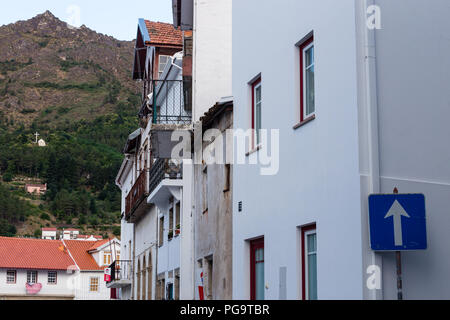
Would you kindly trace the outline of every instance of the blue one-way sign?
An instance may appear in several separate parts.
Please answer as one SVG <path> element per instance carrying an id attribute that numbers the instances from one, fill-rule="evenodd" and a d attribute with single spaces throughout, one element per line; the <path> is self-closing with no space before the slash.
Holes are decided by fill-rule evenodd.
<path id="1" fill-rule="evenodd" d="M 427 249 L 425 205 L 425 198 L 423 194 L 390 194 L 378 195 L 369 195 L 370 242 L 372 250 L 381 251 L 421 250 Z"/>

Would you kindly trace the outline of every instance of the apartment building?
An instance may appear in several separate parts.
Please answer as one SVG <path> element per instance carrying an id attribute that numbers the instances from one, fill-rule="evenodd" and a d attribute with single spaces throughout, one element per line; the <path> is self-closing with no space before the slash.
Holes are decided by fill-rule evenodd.
<path id="1" fill-rule="evenodd" d="M 121 299 L 152 300 L 193 299 L 193 278 L 191 214 L 192 166 L 187 158 L 172 158 L 171 135 L 174 131 L 191 131 L 191 112 L 189 70 L 183 63 L 183 32 L 169 24 L 140 19 L 136 43 L 133 77 L 142 83 L 142 104 L 139 114 L 141 127 L 130 135 L 124 149 L 125 159 L 116 179 L 116 184 L 122 189 L 122 248 L 124 263 L 114 266 L 113 278 L 109 286 L 121 289 Z"/>
<path id="2" fill-rule="evenodd" d="M 397 298 L 395 254 L 391 252 L 375 252 L 370 249 L 368 226 L 368 198 L 369 194 L 392 193 L 396 186 L 400 193 L 423 193 L 426 199 L 428 250 L 402 253 L 403 299 L 441 299 L 450 297 L 447 272 L 450 262 L 447 252 L 449 218 L 445 203 L 450 191 L 450 176 L 448 139 L 450 131 L 447 121 L 450 115 L 450 91 L 446 89 L 450 76 L 449 5 L 445 0 L 433 0 L 433 5 L 421 0 L 321 0 L 284 0 L 276 2 L 265 0 L 233 1 L 233 68 L 234 128 L 254 129 L 254 135 L 248 140 L 245 152 L 247 164 L 233 166 L 233 299 L 393 299 Z M 261 174 L 262 164 L 250 165 L 276 151 L 279 147 L 279 171 L 268 175 Z M 367 279 L 378 276 L 379 286 L 368 286 Z M 270 139 L 271 129 L 279 131 L 279 141 Z M 260 129 L 269 129 L 269 138 L 265 139 Z"/>

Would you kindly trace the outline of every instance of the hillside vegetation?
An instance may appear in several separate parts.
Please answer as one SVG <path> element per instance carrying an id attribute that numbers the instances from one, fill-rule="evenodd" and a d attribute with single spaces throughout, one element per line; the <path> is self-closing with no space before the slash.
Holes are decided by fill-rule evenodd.
<path id="1" fill-rule="evenodd" d="M 120 192 L 113 182 L 123 158 L 121 151 L 128 134 L 138 125 L 136 114 L 140 101 L 136 84 L 131 79 L 131 70 L 133 58 L 133 43 L 116 40 L 83 27 L 76 29 L 70 28 L 47 11 L 30 20 L 0 27 L 0 145 L 0 173 L 2 180 L 0 187 L 0 235 L 39 236 L 37 229 L 44 226 L 84 227 L 86 232 L 95 232 L 106 235 L 117 234 L 120 221 Z M 48 185 L 48 191 L 43 197 L 27 195 L 18 180 L 29 177 Z M 37 147 L 33 134 L 37 131 L 46 143 L 47 147 Z"/>

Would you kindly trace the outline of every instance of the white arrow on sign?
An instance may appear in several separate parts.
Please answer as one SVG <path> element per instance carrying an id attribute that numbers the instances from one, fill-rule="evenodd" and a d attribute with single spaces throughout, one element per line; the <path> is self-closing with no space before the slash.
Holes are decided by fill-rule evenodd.
<path id="1" fill-rule="evenodd" d="M 401 217 L 403 216 L 407 218 L 411 218 L 405 210 L 397 200 L 396 199 L 388 212 L 384 218 L 386 219 L 392 216 L 393 217 L 394 229 L 395 246 L 402 246 L 403 244 L 402 231 L 402 226 Z"/>

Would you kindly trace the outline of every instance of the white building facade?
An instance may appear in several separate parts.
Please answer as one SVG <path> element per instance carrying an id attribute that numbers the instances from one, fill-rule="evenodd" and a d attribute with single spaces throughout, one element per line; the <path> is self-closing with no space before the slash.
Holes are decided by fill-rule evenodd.
<path id="1" fill-rule="evenodd" d="M 186 87 L 183 77 L 182 33 L 169 24 L 151 22 L 141 19 L 139 23 L 134 72 L 135 79 L 143 80 L 143 105 L 139 114 L 141 127 L 130 135 L 124 150 L 125 159 L 115 181 L 122 191 L 122 228 L 121 232 L 123 259 L 132 263 L 131 279 L 124 279 L 122 274 L 108 286 L 120 288 L 120 299 L 153 300 L 193 299 L 193 270 L 192 253 L 191 188 L 192 166 L 189 159 L 171 159 L 171 152 L 163 155 L 166 143 L 170 144 L 170 136 L 165 136 L 166 132 L 177 130 L 189 131 L 191 127 L 191 109 L 185 102 Z M 171 34 L 169 42 L 162 44 L 158 37 L 166 32 Z"/>
<path id="2" fill-rule="evenodd" d="M 111 262 L 111 252 L 115 252 L 115 255 L 120 256 L 120 242 L 116 239 L 100 242 L 101 241 L 55 240 L 15 238 L 0 237 L 0 300 L 108 300 L 112 298 L 111 290 L 106 285 L 104 278 L 104 268 L 108 267 Z"/>
<path id="3" fill-rule="evenodd" d="M 450 133 L 446 120 L 450 115 L 450 92 L 444 88 L 450 73 L 449 64 L 450 42 L 446 33 L 450 26 L 448 18 L 450 7 L 445 0 L 434 1 L 432 6 L 427 1 L 351 0 L 296 1 L 286 0 L 277 2 L 250 0 L 233 2 L 233 69 L 234 129 L 279 129 L 279 142 L 261 140 L 256 135 L 246 148 L 248 162 L 255 161 L 279 147 L 279 171 L 272 175 L 261 175 L 261 165 L 235 165 L 233 172 L 233 299 L 396 299 L 395 257 L 393 253 L 374 253 L 369 246 L 368 221 L 368 195 L 375 193 L 392 193 L 395 186 L 402 193 L 424 193 L 426 198 L 428 250 L 403 253 L 403 299 L 435 299 L 450 298 L 450 292 L 446 272 L 450 264 L 446 254 L 449 220 L 444 202 L 450 191 L 449 149 L 445 147 Z M 371 270 L 380 270 L 374 286 L 367 285 L 367 280 L 374 275 Z M 267 17 L 271 17 L 277 23 L 265 23 Z M 418 38 L 427 40 L 427 47 L 420 42 Z"/>

